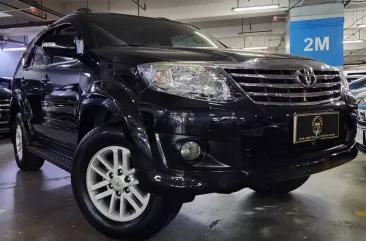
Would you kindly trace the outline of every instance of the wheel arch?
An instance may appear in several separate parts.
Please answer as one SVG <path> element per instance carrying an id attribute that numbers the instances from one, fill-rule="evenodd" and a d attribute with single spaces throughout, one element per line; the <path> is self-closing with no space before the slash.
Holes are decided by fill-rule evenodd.
<path id="1" fill-rule="evenodd" d="M 78 114 L 78 121 L 79 119 L 78 128 L 78 144 L 86 134 L 93 129 L 106 123 L 111 122 L 118 122 L 123 123 L 123 119 L 121 114 L 117 105 L 107 97 L 98 95 L 96 98 L 88 98 L 83 101 L 80 106 L 80 110 Z"/>
<path id="2" fill-rule="evenodd" d="M 79 120 L 78 129 L 78 144 L 88 132 L 96 128 L 105 124 L 112 124 L 121 129 L 127 141 L 132 144 L 133 143 L 135 148 L 139 150 L 151 159 L 152 157 L 149 141 L 144 123 L 139 111 L 139 109 L 134 100 L 130 97 L 121 99 L 120 95 L 118 101 L 111 93 L 98 86 L 92 90 L 93 91 L 84 96 L 79 109 L 79 115 L 77 119 Z M 97 119 L 96 125 L 85 125 L 88 116 Z M 98 117 L 95 116 L 98 111 Z"/>

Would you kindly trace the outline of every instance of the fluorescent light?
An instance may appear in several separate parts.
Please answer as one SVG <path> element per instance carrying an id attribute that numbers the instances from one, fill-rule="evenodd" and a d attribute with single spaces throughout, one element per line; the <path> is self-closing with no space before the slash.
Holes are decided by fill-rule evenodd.
<path id="1" fill-rule="evenodd" d="M 239 7 L 234 7 L 233 6 L 232 11 L 246 11 L 259 10 L 274 9 L 278 9 L 280 7 L 279 4 L 274 4 L 276 5 L 263 5 L 255 6 Z"/>
<path id="2" fill-rule="evenodd" d="M 253 47 L 243 48 L 243 50 L 262 50 L 267 49 L 269 48 L 264 46 L 262 47 Z"/>
<path id="3" fill-rule="evenodd" d="M 361 40 L 346 40 L 342 42 L 345 44 L 354 43 L 361 43 L 365 41 Z"/>
<path id="4" fill-rule="evenodd" d="M 366 24 L 358 24 L 357 27 L 360 28 L 366 28 Z"/>
<path id="5" fill-rule="evenodd" d="M 26 47 L 20 47 L 18 48 L 4 48 L 1 50 L 6 51 L 25 51 L 26 49 Z"/>

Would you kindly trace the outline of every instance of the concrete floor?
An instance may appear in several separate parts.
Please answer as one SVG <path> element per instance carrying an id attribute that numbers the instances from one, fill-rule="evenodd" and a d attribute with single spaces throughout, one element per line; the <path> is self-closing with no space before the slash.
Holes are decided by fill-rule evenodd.
<path id="1" fill-rule="evenodd" d="M 366 218 L 355 215 L 354 211 L 366 210 L 366 156 L 360 154 L 355 161 L 327 172 L 315 175 L 301 188 L 289 195 L 275 198 L 261 196 L 249 190 L 245 190 L 229 195 L 211 194 L 197 197 L 194 202 L 185 204 L 176 219 L 166 228 L 150 240 L 184 241 L 197 240 L 244 241 L 271 240 L 290 241 L 295 240 L 338 241 L 366 241 Z M 73 198 L 69 174 L 50 164 L 46 163 L 40 172 L 32 173 L 25 173 L 18 170 L 14 161 L 12 147 L 8 139 L 0 139 L 0 241 L 7 241 L 62 241 L 80 240 L 78 241 L 110 240 L 91 228 L 84 219 L 79 211 Z"/>

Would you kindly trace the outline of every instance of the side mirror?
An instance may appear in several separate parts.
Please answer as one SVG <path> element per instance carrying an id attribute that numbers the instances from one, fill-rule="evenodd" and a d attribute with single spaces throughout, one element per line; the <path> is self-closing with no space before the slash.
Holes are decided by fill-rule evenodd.
<path id="1" fill-rule="evenodd" d="M 46 53 L 52 56 L 72 57 L 76 57 L 80 55 L 79 54 L 77 50 L 77 46 L 76 42 L 72 36 L 68 35 L 52 35 L 46 37 L 42 44 L 42 47 L 45 52 Z"/>

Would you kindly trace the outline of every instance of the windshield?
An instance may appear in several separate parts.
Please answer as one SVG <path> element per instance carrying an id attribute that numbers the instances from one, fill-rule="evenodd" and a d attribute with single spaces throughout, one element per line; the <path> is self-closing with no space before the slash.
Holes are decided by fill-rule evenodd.
<path id="1" fill-rule="evenodd" d="M 183 47 L 202 48 L 225 48 L 225 46 L 212 37 L 193 27 L 188 25 L 172 21 L 118 14 L 102 14 L 88 14 L 89 23 L 95 38 L 99 46 L 124 45 L 128 44 L 132 45 L 155 46 Z"/>

